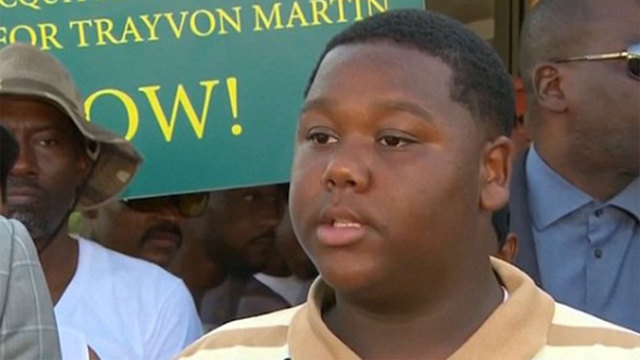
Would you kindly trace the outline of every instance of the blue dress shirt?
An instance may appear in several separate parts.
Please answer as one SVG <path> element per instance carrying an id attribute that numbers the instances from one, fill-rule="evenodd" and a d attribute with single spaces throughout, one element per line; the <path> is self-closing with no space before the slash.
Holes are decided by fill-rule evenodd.
<path id="1" fill-rule="evenodd" d="M 529 203 L 533 223 L 532 230 L 540 272 L 542 287 L 558 301 L 625 327 L 640 331 L 640 178 L 637 178 L 613 198 L 603 203 L 576 188 L 548 166 L 531 146 L 526 163 L 526 174 L 529 191 Z"/>

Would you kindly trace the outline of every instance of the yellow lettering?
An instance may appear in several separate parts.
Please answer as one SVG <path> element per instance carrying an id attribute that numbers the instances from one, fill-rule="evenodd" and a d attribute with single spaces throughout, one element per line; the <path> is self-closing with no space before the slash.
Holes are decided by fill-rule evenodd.
<path id="1" fill-rule="evenodd" d="M 7 0 L 0 0 L 0 6 L 1 6 L 5 8 L 12 8 L 17 6 L 18 1 L 16 0 L 15 0 L 11 3 L 6 1 Z"/>
<path id="2" fill-rule="evenodd" d="M 64 47 L 57 41 L 56 37 L 58 30 L 56 25 L 51 23 L 38 24 L 41 30 L 42 48 L 44 50 L 49 50 L 50 48 L 48 43 L 51 42 L 57 49 L 61 49 Z"/>
<path id="3" fill-rule="evenodd" d="M 34 46 L 36 45 L 37 41 L 37 36 L 34 30 L 30 27 L 26 25 L 18 25 L 11 30 L 9 34 L 9 40 L 10 44 L 17 42 L 17 33 L 21 30 L 23 30 L 27 32 L 29 36 L 29 43 Z"/>
<path id="4" fill-rule="evenodd" d="M 20 0 L 20 4 L 24 5 L 23 6 L 31 8 L 35 10 L 39 10 L 41 9 L 39 5 L 38 4 L 38 0 L 26 1 L 28 0 Z"/>
<path id="5" fill-rule="evenodd" d="M 107 18 L 99 18 L 94 20 L 96 25 L 97 35 L 98 40 L 96 44 L 98 46 L 102 46 L 106 45 L 105 37 L 107 38 L 111 44 L 121 44 L 122 42 L 117 40 L 112 33 L 114 24 L 112 20 Z"/>
<path id="6" fill-rule="evenodd" d="M 347 22 L 344 9 L 344 1 L 346 0 L 330 0 L 330 4 L 337 3 L 338 5 L 338 19 L 337 23 L 343 23 Z"/>
<path id="7" fill-rule="evenodd" d="M 312 14 L 313 20 L 312 25 L 320 25 L 319 17 L 322 17 L 323 21 L 328 24 L 332 24 L 333 23 L 327 14 L 328 5 L 326 1 L 322 0 L 311 0 L 312 10 Z"/>
<path id="8" fill-rule="evenodd" d="M 80 20 L 78 21 L 71 21 L 69 22 L 69 26 L 72 30 L 77 24 L 78 32 L 78 36 L 79 42 L 77 46 L 80 47 L 87 47 L 89 46 L 86 40 L 85 29 L 85 25 L 93 26 L 93 25 L 90 20 Z"/>
<path id="9" fill-rule="evenodd" d="M 179 14 L 181 14 L 180 24 L 181 25 L 177 26 L 173 18 L 173 13 L 166 13 L 162 15 L 167 19 L 167 20 L 176 37 L 176 39 L 180 39 L 182 35 L 182 33 L 184 26 L 185 21 L 188 14 L 188 11 L 183 11 Z"/>
<path id="10" fill-rule="evenodd" d="M 304 15 L 304 13 L 301 8 L 298 2 L 294 0 L 293 4 L 287 25 L 285 26 L 288 28 L 293 28 L 295 25 L 292 23 L 297 19 L 300 23 L 301 28 L 302 27 L 306 27 L 310 25 L 309 24 Z"/>
<path id="11" fill-rule="evenodd" d="M 374 15 L 374 11 L 373 6 L 377 9 L 379 13 L 382 13 L 388 10 L 388 4 L 387 0 L 382 0 L 384 4 L 380 4 L 378 1 L 374 0 L 367 0 L 368 10 L 368 14 L 369 16 Z"/>
<path id="12" fill-rule="evenodd" d="M 225 22 L 235 29 L 239 33 L 241 33 L 241 18 L 240 13 L 241 7 L 237 6 L 233 8 L 235 15 L 235 19 L 231 18 L 231 17 L 228 13 L 221 9 L 216 9 L 221 21 L 220 22 L 220 30 L 219 34 L 226 34 L 227 32 L 225 26 Z"/>
<path id="13" fill-rule="evenodd" d="M 7 39 L 6 34 L 7 36 L 7 31 L 6 27 L 4 27 L 0 26 L 0 44 L 7 44 Z"/>
<path id="14" fill-rule="evenodd" d="M 128 43 L 127 36 L 132 35 L 134 38 L 134 42 L 140 42 L 144 41 L 135 25 L 134 21 L 133 20 L 129 15 L 126 20 L 123 33 L 121 39 L 121 43 Z"/>
<path id="15" fill-rule="evenodd" d="M 208 10 L 201 9 L 194 12 L 190 18 L 190 28 L 193 34 L 197 36 L 203 37 L 211 35 L 215 30 L 215 25 L 216 23 L 214 15 Z M 207 30 L 203 32 L 198 28 L 197 19 L 197 15 L 204 14 L 208 18 L 208 22 L 209 26 Z"/>
<path id="16" fill-rule="evenodd" d="M 159 39 L 157 35 L 156 29 L 159 18 L 160 20 L 161 14 L 154 14 L 153 17 L 153 22 L 149 22 L 149 16 L 145 14 L 140 16 L 140 19 L 144 22 L 147 27 L 149 31 L 149 36 L 146 41 L 156 41 Z"/>
<path id="17" fill-rule="evenodd" d="M 278 2 L 273 4 L 269 17 L 267 18 L 260 5 L 253 5 L 255 16 L 255 24 L 254 31 L 263 31 L 266 27 L 266 29 L 270 29 L 273 21 L 275 21 L 275 25 L 274 29 L 282 29 L 283 27 L 281 19 L 281 13 L 280 11 L 282 3 Z M 264 28 L 261 26 L 261 22 L 264 26 Z"/>
<path id="18" fill-rule="evenodd" d="M 84 104 L 87 121 L 91 121 L 91 112 L 93 104 L 99 97 L 106 95 L 110 95 L 115 97 L 122 102 L 127 113 L 128 119 L 128 128 L 124 138 L 127 140 L 132 140 L 137 131 L 139 123 L 139 113 L 134 101 L 129 95 L 122 91 L 116 89 L 108 88 L 107 89 L 103 89 L 93 93 L 86 99 Z"/>
<path id="19" fill-rule="evenodd" d="M 200 118 L 198 118 L 191 102 L 182 84 L 178 85 L 169 122 L 160 104 L 157 94 L 158 90 L 160 90 L 160 86 L 153 86 L 141 87 L 138 89 L 146 95 L 149 102 L 166 141 L 171 142 L 179 107 L 183 108 L 188 119 L 198 139 L 201 139 L 203 135 L 212 93 L 214 88 L 219 82 L 218 80 L 207 80 L 199 82 L 201 86 L 205 87 L 205 95 Z"/>
<path id="20" fill-rule="evenodd" d="M 354 2 L 355 6 L 356 16 L 354 20 L 357 21 L 359 21 L 363 19 L 361 5 L 361 0 L 347 0 L 350 2 Z"/>

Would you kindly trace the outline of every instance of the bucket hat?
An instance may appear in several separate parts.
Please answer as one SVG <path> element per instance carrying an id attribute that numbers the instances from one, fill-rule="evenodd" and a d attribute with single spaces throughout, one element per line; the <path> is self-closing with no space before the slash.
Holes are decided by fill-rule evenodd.
<path id="1" fill-rule="evenodd" d="M 15 43 L 0 50 L 0 95 L 10 95 L 36 97 L 49 101 L 61 109 L 73 122 L 83 136 L 96 146 L 86 146 L 87 152 L 93 161 L 92 170 L 82 190 L 76 207 L 81 210 L 92 209 L 116 198 L 130 183 L 142 162 L 142 158 L 130 142 L 103 127 L 88 121 L 85 116 L 83 100 L 69 73 L 57 59 L 33 46 L 21 43 Z"/>

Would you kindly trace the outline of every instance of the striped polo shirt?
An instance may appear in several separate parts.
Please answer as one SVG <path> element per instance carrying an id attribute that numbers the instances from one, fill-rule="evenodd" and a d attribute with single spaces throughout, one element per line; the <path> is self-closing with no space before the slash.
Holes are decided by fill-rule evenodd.
<path id="1" fill-rule="evenodd" d="M 492 258 L 492 266 L 503 282 L 509 293 L 508 299 L 496 308 L 486 322 L 448 359 L 453 360 L 526 360 L 640 360 L 640 335 L 554 301 L 549 295 L 537 287 L 527 275 L 512 265 Z M 229 323 L 207 334 L 183 351 L 177 358 L 194 360 L 198 359 L 285 360 L 314 360 L 323 359 L 355 360 L 360 358 L 331 332 L 322 320 L 321 311 L 324 305 L 334 301 L 334 291 L 319 278 L 313 285 L 306 303 L 297 307 Z"/>

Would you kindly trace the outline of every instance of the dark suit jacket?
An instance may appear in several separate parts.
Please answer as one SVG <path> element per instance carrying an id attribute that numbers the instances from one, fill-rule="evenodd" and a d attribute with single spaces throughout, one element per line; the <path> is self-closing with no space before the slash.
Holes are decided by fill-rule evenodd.
<path id="1" fill-rule="evenodd" d="M 526 272 L 536 282 L 537 286 L 541 286 L 540 276 L 538 263 L 531 225 L 532 221 L 528 199 L 528 191 L 525 167 L 528 149 L 521 157 L 517 159 L 514 165 L 513 174 L 510 186 L 510 199 L 509 203 L 510 217 L 510 231 L 516 233 L 519 238 L 519 248 L 515 263 L 520 268 Z"/>

